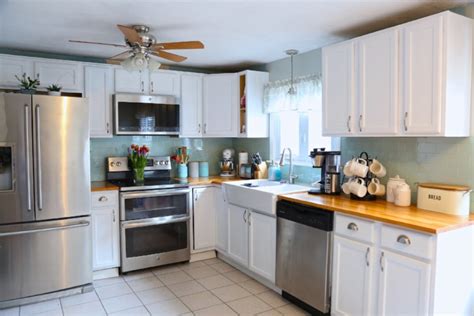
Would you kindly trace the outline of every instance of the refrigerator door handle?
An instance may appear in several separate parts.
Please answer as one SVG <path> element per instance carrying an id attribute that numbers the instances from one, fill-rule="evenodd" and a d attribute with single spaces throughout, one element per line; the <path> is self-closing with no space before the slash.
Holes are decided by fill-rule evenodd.
<path id="1" fill-rule="evenodd" d="M 37 229 L 28 229 L 24 230 L 1 233 L 0 232 L 0 237 L 4 237 L 11 236 L 28 234 L 45 232 L 50 231 L 60 230 L 67 229 L 89 226 L 91 222 L 84 220 L 81 221 L 73 224 L 68 225 L 64 225 L 49 227 Z"/>
<path id="2" fill-rule="evenodd" d="M 30 110 L 28 104 L 25 104 L 24 110 L 25 126 L 25 143 L 26 151 L 25 149 L 26 155 L 26 169 L 27 191 L 27 209 L 29 212 L 32 211 L 31 198 L 31 181 L 30 158 L 29 153 L 30 149 L 29 128 L 30 121 L 29 120 L 29 114 Z"/>
<path id="3" fill-rule="evenodd" d="M 42 184 L 41 159 L 40 128 L 40 105 L 36 104 L 35 112 L 36 126 L 36 142 L 37 166 L 38 164 L 37 173 L 37 182 L 38 202 L 38 210 L 42 211 L 43 205 L 42 188 Z"/>

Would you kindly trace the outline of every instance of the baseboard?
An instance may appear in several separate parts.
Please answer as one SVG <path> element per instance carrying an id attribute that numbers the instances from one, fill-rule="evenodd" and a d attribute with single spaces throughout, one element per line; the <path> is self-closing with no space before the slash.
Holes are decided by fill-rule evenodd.
<path id="1" fill-rule="evenodd" d="M 110 268 L 112 269 L 107 269 L 95 271 L 93 273 L 93 280 L 97 280 L 114 277 L 118 276 L 119 274 L 118 268 Z"/>

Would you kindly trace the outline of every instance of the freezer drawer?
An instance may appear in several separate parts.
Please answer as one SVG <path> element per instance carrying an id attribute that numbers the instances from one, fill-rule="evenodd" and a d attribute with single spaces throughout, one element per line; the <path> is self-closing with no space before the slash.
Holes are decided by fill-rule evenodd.
<path id="1" fill-rule="evenodd" d="M 90 216 L 71 219 L 14 225 L 0 226 L 0 301 L 4 301 L 57 291 L 87 284 L 92 282 L 92 261 Z"/>

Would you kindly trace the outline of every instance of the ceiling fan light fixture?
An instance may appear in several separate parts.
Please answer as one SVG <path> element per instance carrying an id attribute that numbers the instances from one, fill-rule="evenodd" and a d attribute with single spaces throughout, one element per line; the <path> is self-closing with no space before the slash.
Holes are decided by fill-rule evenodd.
<path id="1" fill-rule="evenodd" d="M 151 72 L 157 71 L 161 67 L 161 63 L 149 57 L 147 58 L 148 62 L 148 70 Z"/>

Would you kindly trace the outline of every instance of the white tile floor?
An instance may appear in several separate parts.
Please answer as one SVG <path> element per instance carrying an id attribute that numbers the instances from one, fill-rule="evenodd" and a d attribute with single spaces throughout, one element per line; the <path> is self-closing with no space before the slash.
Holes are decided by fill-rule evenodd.
<path id="1" fill-rule="evenodd" d="M 198 262 L 181 264 L 129 273 L 124 276 L 100 280 L 94 282 L 95 291 L 84 294 L 8 309 L 0 310 L 0 316 L 39 315 L 57 316 L 82 315 L 90 316 L 103 315 L 125 315 L 129 316 L 150 315 L 213 315 L 217 316 L 236 315 L 305 315 L 304 311 L 285 300 L 279 295 L 221 260 L 216 258 Z"/>

